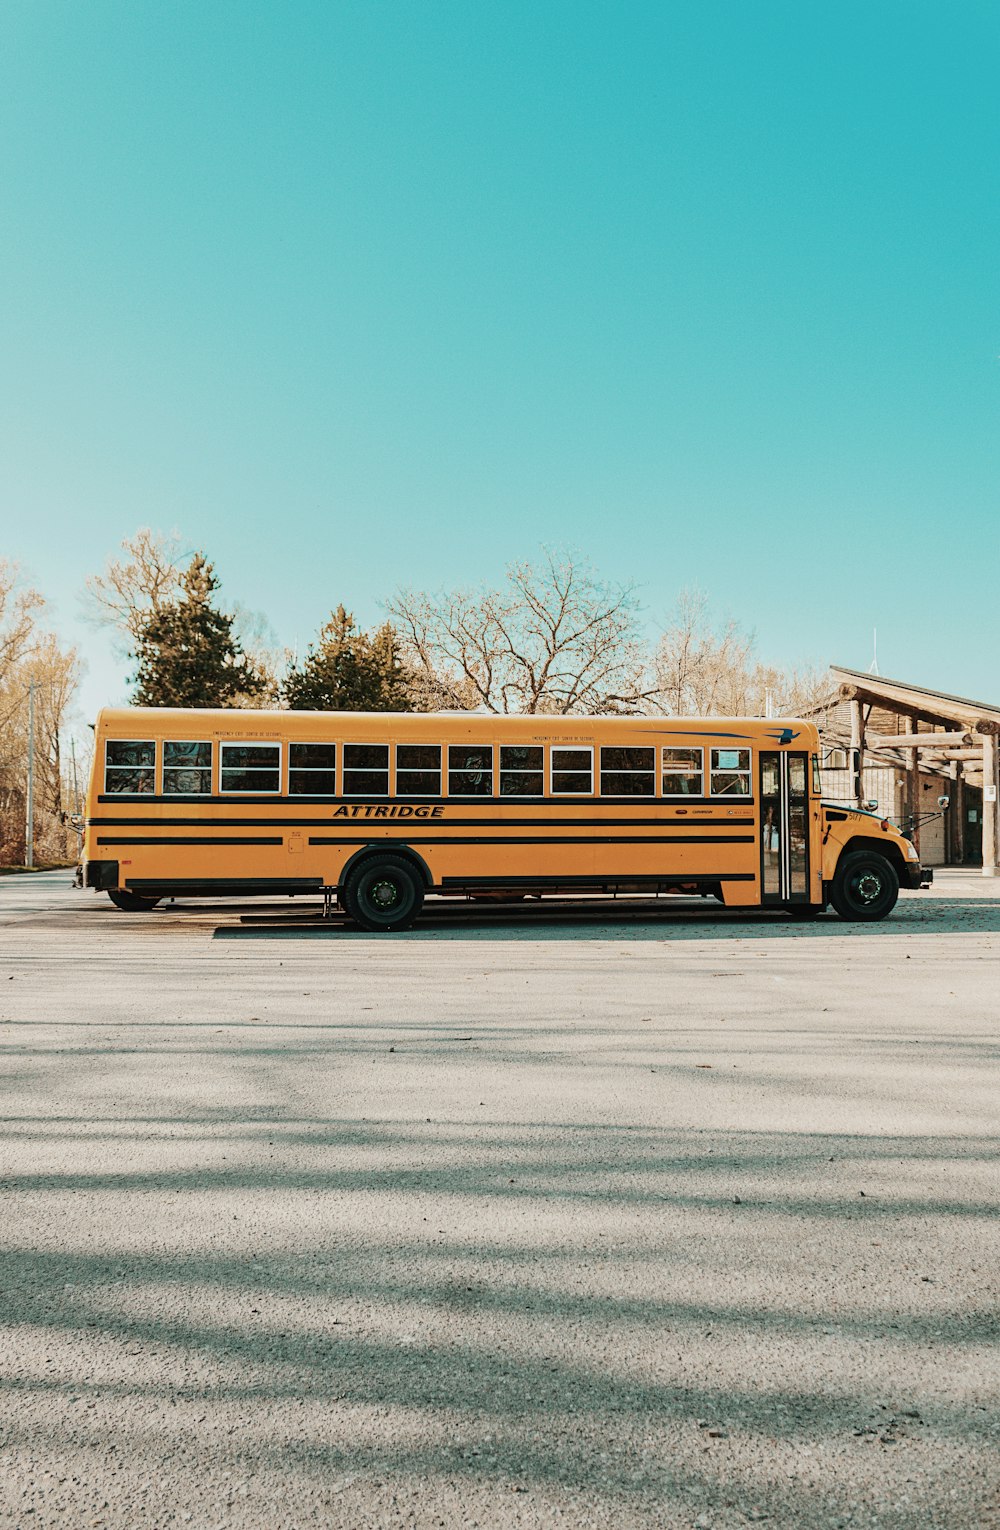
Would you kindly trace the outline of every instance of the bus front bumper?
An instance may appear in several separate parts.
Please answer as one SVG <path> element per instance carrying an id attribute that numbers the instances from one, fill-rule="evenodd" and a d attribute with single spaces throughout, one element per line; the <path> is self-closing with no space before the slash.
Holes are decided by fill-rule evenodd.
<path id="1" fill-rule="evenodd" d="M 933 870 L 914 864 L 906 865 L 904 873 L 901 879 L 901 885 L 913 890 L 930 887 L 933 880 Z"/>

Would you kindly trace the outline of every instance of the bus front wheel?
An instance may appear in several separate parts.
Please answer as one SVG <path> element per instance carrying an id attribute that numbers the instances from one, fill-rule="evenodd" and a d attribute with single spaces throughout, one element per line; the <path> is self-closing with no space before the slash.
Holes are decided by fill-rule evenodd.
<path id="1" fill-rule="evenodd" d="M 159 901 L 157 898 L 143 896 L 128 891 L 118 890 L 109 890 L 108 895 L 110 900 L 115 907 L 125 912 L 146 912 L 154 909 Z"/>
<path id="2" fill-rule="evenodd" d="M 391 856 L 376 856 L 362 862 L 350 876 L 343 889 L 342 900 L 346 911 L 352 920 L 369 931 L 384 933 L 404 930 L 414 923 L 422 905 L 423 893 L 414 870 L 404 858 Z"/>
<path id="3" fill-rule="evenodd" d="M 899 880 L 896 870 L 884 856 L 874 852 L 856 851 L 843 858 L 838 864 L 831 887 L 830 899 L 840 917 L 851 920 L 872 921 L 885 918 L 895 906 L 899 889 Z"/>

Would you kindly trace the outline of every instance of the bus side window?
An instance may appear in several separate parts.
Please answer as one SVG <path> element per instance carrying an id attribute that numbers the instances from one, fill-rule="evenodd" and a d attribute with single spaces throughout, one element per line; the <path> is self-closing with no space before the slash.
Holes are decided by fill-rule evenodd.
<path id="1" fill-rule="evenodd" d="M 550 753 L 551 790 L 554 795 L 593 795 L 593 751 L 592 747 L 574 748 L 562 748 L 552 747 Z"/>
<path id="2" fill-rule="evenodd" d="M 389 786 L 389 744 L 345 744 L 343 748 L 343 791 L 345 796 L 388 796 Z"/>
<path id="3" fill-rule="evenodd" d="M 206 795 L 212 792 L 212 742 L 184 742 L 168 740 L 164 744 L 163 771 L 163 794 L 168 795 Z"/>
<path id="4" fill-rule="evenodd" d="M 699 747 L 668 747 L 662 749 L 662 792 L 664 796 L 704 795 L 704 750 Z"/>
<path id="5" fill-rule="evenodd" d="M 334 795 L 336 790 L 336 743 L 290 743 L 289 751 L 288 791 L 290 795 Z"/>
<path id="6" fill-rule="evenodd" d="M 152 794 L 155 787 L 155 745 L 154 741 L 107 740 L 105 756 L 105 792 L 109 794 Z"/>
<path id="7" fill-rule="evenodd" d="M 643 747 L 601 747 L 601 794 L 615 796 L 655 796 L 655 748 Z"/>
<path id="8" fill-rule="evenodd" d="M 714 748 L 710 750 L 711 772 L 711 795 L 751 796 L 750 749 L 734 749 Z"/>
<path id="9" fill-rule="evenodd" d="M 543 764 L 544 752 L 542 746 L 524 746 L 517 745 L 500 747 L 500 796 L 541 796 L 543 792 Z"/>
<path id="10" fill-rule="evenodd" d="M 221 743 L 220 792 L 276 794 L 280 791 L 280 770 L 281 744 L 259 744 Z"/>
<path id="11" fill-rule="evenodd" d="M 448 788 L 449 796 L 491 796 L 493 791 L 493 753 L 491 745 L 462 745 L 449 747 L 449 775 Z"/>
<path id="12" fill-rule="evenodd" d="M 424 744 L 396 744 L 396 783 L 395 790 L 397 796 L 441 796 L 441 746 Z"/>

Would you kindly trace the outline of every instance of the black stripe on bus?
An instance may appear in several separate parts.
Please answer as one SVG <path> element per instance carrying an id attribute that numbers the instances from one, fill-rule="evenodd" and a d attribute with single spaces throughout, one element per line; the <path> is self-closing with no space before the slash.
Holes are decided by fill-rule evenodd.
<path id="1" fill-rule="evenodd" d="M 756 881 L 756 873 L 739 873 L 707 875 L 693 875 L 687 872 L 651 874 L 603 874 L 587 876 L 534 876 L 444 877 L 439 885 L 442 890 L 505 888 L 525 889 L 538 888 L 561 888 L 603 890 L 606 886 L 621 884 L 653 887 L 676 886 L 719 887 L 722 883 Z"/>
<path id="2" fill-rule="evenodd" d="M 526 836 L 458 836 L 436 835 L 410 839 L 408 835 L 395 834 L 374 838 L 370 835 L 362 837 L 346 836 L 310 836 L 308 845 L 378 845 L 411 844 L 415 848 L 427 845 L 539 845 L 568 844 L 584 846 L 629 844 L 672 845 L 693 843 L 710 845 L 739 843 L 754 844 L 755 835 L 668 835 L 554 836 L 548 835 Z"/>
<path id="3" fill-rule="evenodd" d="M 481 796 L 390 797 L 374 793 L 367 797 L 270 793 L 261 795 L 233 793 L 223 795 L 193 794 L 187 797 L 175 793 L 167 796 L 149 793 L 104 793 L 97 796 L 98 803 L 143 806 L 154 804 L 170 806 L 227 805 L 231 807 L 281 805 L 293 809 L 299 806 L 376 804 L 380 805 L 443 806 L 453 805 L 470 809 L 480 804 L 494 808 L 501 803 L 532 803 L 550 808 L 583 806 L 598 807 L 606 805 L 646 807 L 661 804 L 666 808 L 694 807 L 753 806 L 755 799 L 751 796 L 688 796 L 677 798 L 652 795 L 559 795 L 531 798 L 505 797 L 489 794 Z"/>
<path id="4" fill-rule="evenodd" d="M 275 893 L 318 893 L 323 891 L 323 878 L 260 878 L 183 878 L 166 880 L 162 878 L 134 878 L 128 877 L 125 884 L 128 889 L 159 893 L 162 898 L 184 893 L 193 894 L 211 892 L 216 894 L 247 895 Z"/>
<path id="5" fill-rule="evenodd" d="M 714 889 L 731 882 L 754 882 L 756 873 L 731 873 L 709 876 L 679 871 L 646 875 L 631 873 L 606 873 L 588 876 L 532 877 L 493 876 L 444 878 L 433 890 L 458 891 L 465 889 L 514 888 L 568 889 L 601 892 L 610 888 L 638 886 L 663 889 L 694 886 Z M 185 895 L 248 896 L 274 894 L 319 893 L 325 889 L 321 878 L 195 878 L 173 879 L 128 877 L 126 888 L 165 898 Z"/>
<path id="6" fill-rule="evenodd" d="M 143 845 L 148 846 L 180 845 L 223 846 L 241 845 L 243 846 L 280 845 L 284 843 L 282 836 L 255 837 L 247 836 L 154 836 L 132 837 L 106 837 L 98 836 L 97 845 L 106 846 L 114 845 L 129 846 Z"/>
<path id="7" fill-rule="evenodd" d="M 415 827 L 564 827 L 571 828 L 602 827 L 740 827 L 753 821 L 749 818 L 685 818 L 668 816 L 613 818 L 604 816 L 583 818 L 571 817 L 528 817 L 508 818 L 495 816 L 470 818 L 377 816 L 373 815 L 339 819 L 270 817 L 266 818 L 162 818 L 158 817 L 94 818 L 88 820 L 88 827 L 158 828 L 163 827 L 279 827 L 291 830 L 307 827 L 346 828 L 370 824 L 402 824 Z"/>

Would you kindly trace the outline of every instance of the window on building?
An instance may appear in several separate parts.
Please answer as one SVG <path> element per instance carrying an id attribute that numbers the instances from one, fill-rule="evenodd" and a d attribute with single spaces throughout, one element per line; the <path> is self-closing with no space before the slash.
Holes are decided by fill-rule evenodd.
<path id="1" fill-rule="evenodd" d="M 387 796 L 389 791 L 389 744 L 343 744 L 343 791 L 346 796 Z"/>
<path id="2" fill-rule="evenodd" d="M 702 796 L 704 789 L 704 764 L 703 749 L 696 747 L 677 747 L 670 746 L 662 748 L 662 793 L 666 797 L 695 795 Z"/>
<path id="3" fill-rule="evenodd" d="M 439 796 L 441 792 L 441 746 L 426 744 L 401 744 L 396 746 L 396 783 L 395 788 L 397 796 Z"/>
<path id="4" fill-rule="evenodd" d="M 751 751 L 747 749 L 735 749 L 713 748 L 710 752 L 711 795 L 751 796 L 751 773 L 750 769 Z"/>
<path id="5" fill-rule="evenodd" d="M 655 751 L 653 747 L 614 747 L 601 747 L 601 794 L 612 796 L 655 796 Z"/>
<path id="6" fill-rule="evenodd" d="M 289 748 L 289 775 L 288 790 L 290 795 L 334 795 L 336 791 L 336 743 L 290 743 Z"/>
<path id="7" fill-rule="evenodd" d="M 221 746 L 220 791 L 230 793 L 270 794 L 280 792 L 280 744 L 236 744 L 223 742 Z"/>
<path id="8" fill-rule="evenodd" d="M 163 793 L 169 795 L 206 795 L 212 792 L 212 742 L 181 742 L 169 740 L 164 743 L 163 770 Z"/>
<path id="9" fill-rule="evenodd" d="M 493 753 L 491 745 L 461 745 L 449 747 L 449 766 L 448 789 L 450 796 L 491 796 L 493 789 Z"/>
<path id="10" fill-rule="evenodd" d="M 544 751 L 542 746 L 500 746 L 500 793 L 501 797 L 518 796 L 542 796 L 544 789 Z"/>
<path id="11" fill-rule="evenodd" d="M 593 751 L 591 747 L 577 748 L 559 748 L 553 747 L 550 752 L 551 790 L 554 795 L 591 795 L 593 791 Z"/>
<path id="12" fill-rule="evenodd" d="M 105 767 L 105 792 L 109 794 L 152 794 L 155 788 L 155 745 L 154 741 L 108 740 L 106 744 Z"/>

